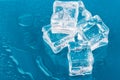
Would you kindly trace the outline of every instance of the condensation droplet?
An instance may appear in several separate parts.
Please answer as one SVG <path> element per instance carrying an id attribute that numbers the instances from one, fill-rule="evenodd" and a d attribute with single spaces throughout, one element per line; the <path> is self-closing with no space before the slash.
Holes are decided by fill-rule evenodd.
<path id="1" fill-rule="evenodd" d="M 18 24 L 21 26 L 27 27 L 28 26 L 32 26 L 34 21 L 34 16 L 30 14 L 25 14 L 23 15 L 18 17 Z"/>

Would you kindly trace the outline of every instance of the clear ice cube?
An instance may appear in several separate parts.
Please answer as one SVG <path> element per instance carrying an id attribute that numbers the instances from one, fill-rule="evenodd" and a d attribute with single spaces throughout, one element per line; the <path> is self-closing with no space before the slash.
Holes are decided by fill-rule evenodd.
<path id="1" fill-rule="evenodd" d="M 73 41 L 73 39 L 74 33 L 70 35 L 61 33 L 52 33 L 51 30 L 51 25 L 46 25 L 48 26 L 44 26 L 42 29 L 43 33 L 43 38 L 46 43 L 50 46 L 54 53 L 59 53 L 63 48 L 67 46 L 69 41 Z"/>
<path id="2" fill-rule="evenodd" d="M 53 13 L 51 18 L 52 32 L 55 33 L 68 33 L 68 35 L 71 31 L 75 30 L 75 28 L 77 24 L 77 20 L 79 12 L 79 1 L 55 1 L 54 4 L 53 9 Z"/>
<path id="3" fill-rule="evenodd" d="M 104 46 L 108 44 L 108 37 L 109 29 L 103 22 L 101 18 L 97 15 L 95 15 L 95 16 L 91 18 L 91 19 L 87 21 L 83 24 L 81 24 L 78 26 L 82 31 L 89 43 L 91 47 L 91 50 L 94 50 L 100 47 Z"/>
<path id="4" fill-rule="evenodd" d="M 92 15 L 85 7 L 82 1 L 80 0 L 78 1 L 55 1 L 54 4 L 53 9 L 53 13 L 51 19 L 52 32 L 55 33 L 65 33 L 69 34 L 72 32 L 70 31 L 74 31 L 76 30 L 76 26 L 78 21 L 84 21 L 89 20 L 92 16 Z"/>
<path id="5" fill-rule="evenodd" d="M 69 50 L 67 55 L 69 66 L 69 74 L 70 76 L 85 75 L 93 73 L 92 72 L 93 63 L 94 61 L 92 52 L 87 42 L 83 42 L 79 41 L 81 42 L 70 42 L 68 46 L 68 50 Z"/>

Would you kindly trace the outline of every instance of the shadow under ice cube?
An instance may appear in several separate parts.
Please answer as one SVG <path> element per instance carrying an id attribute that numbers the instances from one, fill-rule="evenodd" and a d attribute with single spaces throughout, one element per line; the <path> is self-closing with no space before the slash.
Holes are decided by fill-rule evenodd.
<path id="1" fill-rule="evenodd" d="M 92 52 L 87 42 L 70 42 L 68 47 L 69 51 L 67 55 L 68 59 L 69 67 L 69 75 L 72 76 L 82 75 L 91 74 L 92 73 L 92 69 L 93 63 L 94 61 Z"/>
<path id="2" fill-rule="evenodd" d="M 92 50 L 94 50 L 100 47 L 104 46 L 108 44 L 108 37 L 109 29 L 103 22 L 100 18 L 100 17 L 96 15 L 96 16 L 93 17 L 85 23 L 80 25 L 80 27 L 83 32 L 83 33 L 88 41 L 90 45 Z"/>
<path id="3" fill-rule="evenodd" d="M 63 48 L 67 46 L 69 41 L 73 41 L 73 39 L 74 33 L 70 35 L 61 33 L 52 33 L 51 29 L 51 25 L 46 25 L 48 26 L 45 26 L 42 28 L 43 36 L 44 41 L 49 45 L 54 53 L 59 53 Z"/>

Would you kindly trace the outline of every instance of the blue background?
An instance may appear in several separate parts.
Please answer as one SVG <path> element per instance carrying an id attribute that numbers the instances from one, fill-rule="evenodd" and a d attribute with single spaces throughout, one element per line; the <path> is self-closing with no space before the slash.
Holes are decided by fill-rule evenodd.
<path id="1" fill-rule="evenodd" d="M 51 50 L 44 42 L 42 38 L 42 34 L 41 29 L 44 25 L 48 25 L 50 23 L 50 19 L 52 12 L 52 8 L 54 0 L 0 0 L 0 80 L 32 80 L 30 79 L 39 80 L 58 80 L 56 79 L 65 80 L 70 80 L 79 79 L 80 77 L 75 78 L 71 78 L 68 76 L 66 54 L 53 55 Z M 119 48 L 120 42 L 120 8 L 120 1 L 118 0 L 111 1 L 109 0 L 83 0 L 84 3 L 87 9 L 94 15 L 98 14 L 102 19 L 106 25 L 110 28 L 109 39 L 109 44 L 106 46 L 98 49 L 94 51 L 93 52 L 95 58 L 95 62 L 94 66 L 93 73 L 90 77 L 91 78 L 87 78 L 84 80 L 120 80 L 120 46 Z M 66 53 L 67 48 L 66 50 L 65 48 L 61 53 Z"/>

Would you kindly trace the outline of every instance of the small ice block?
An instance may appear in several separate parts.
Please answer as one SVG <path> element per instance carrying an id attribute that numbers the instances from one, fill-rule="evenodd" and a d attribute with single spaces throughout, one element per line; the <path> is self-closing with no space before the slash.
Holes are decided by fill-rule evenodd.
<path id="1" fill-rule="evenodd" d="M 45 26 L 42 28 L 43 36 L 44 41 L 49 45 L 55 54 L 59 53 L 63 48 L 67 46 L 69 41 L 73 41 L 73 39 L 74 33 L 70 35 L 61 33 L 52 33 L 51 30 L 51 25 L 46 25 L 48 26 Z"/>
<path id="2" fill-rule="evenodd" d="M 70 42 L 68 48 L 69 51 L 67 55 L 69 66 L 69 75 L 72 76 L 85 75 L 93 73 L 92 72 L 93 64 L 94 60 L 92 52 L 90 48 L 90 47 L 87 42 L 83 41 L 85 42 L 80 42 L 82 41 L 78 42 Z"/>
<path id="3" fill-rule="evenodd" d="M 77 23 L 79 11 L 79 5 L 80 1 L 55 1 L 54 4 L 53 9 L 53 13 L 51 19 L 52 32 L 55 33 L 69 33 L 67 34 L 71 33 L 71 31 L 75 30 Z"/>
<path id="4" fill-rule="evenodd" d="M 91 47 L 91 50 L 94 50 L 100 47 L 104 46 L 108 44 L 108 39 L 109 29 L 104 23 L 101 18 L 97 15 L 95 15 L 95 16 L 91 18 L 91 19 L 87 21 L 83 24 L 81 24 L 78 26 L 82 31 L 89 43 Z"/>

